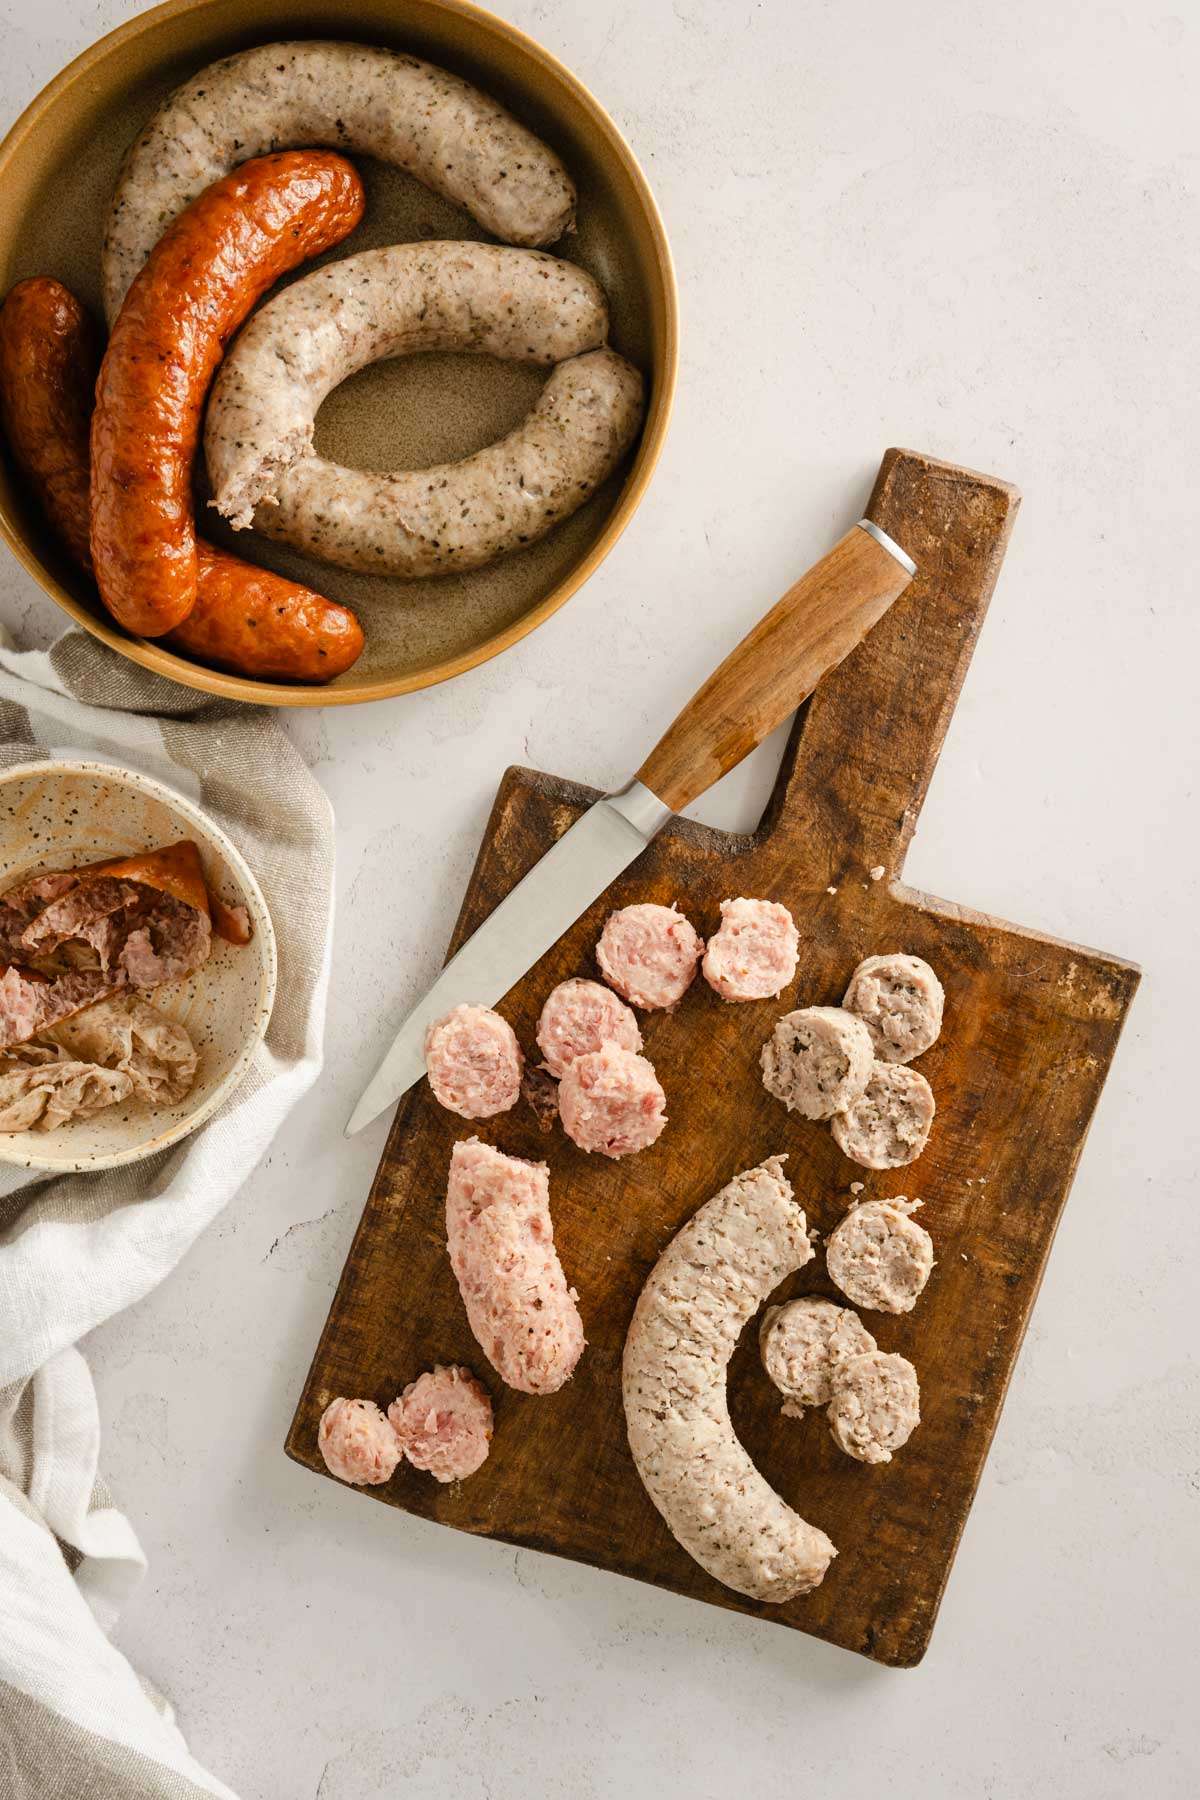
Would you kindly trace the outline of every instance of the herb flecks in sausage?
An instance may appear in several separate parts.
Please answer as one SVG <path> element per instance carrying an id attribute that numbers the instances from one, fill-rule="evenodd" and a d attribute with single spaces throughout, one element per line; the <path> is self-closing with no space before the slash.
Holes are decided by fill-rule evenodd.
<path id="1" fill-rule="evenodd" d="M 802 1519 L 766 1482 L 733 1432 L 726 1395 L 727 1366 L 742 1330 L 776 1286 L 813 1257 L 805 1216 L 781 1170 L 782 1158 L 776 1157 L 740 1174 L 695 1213 L 663 1252 L 642 1289 L 626 1341 L 623 1364 L 623 1392 L 630 1448 L 647 1492 L 679 1543 L 719 1582 L 753 1598 L 778 1604 L 818 1586 L 836 1552 L 828 1536 Z"/>
<path id="2" fill-rule="evenodd" d="M 560 159 L 497 103 L 458 77 L 409 55 L 355 43 L 308 41 L 257 46 L 209 65 L 165 100 L 127 156 L 114 193 L 102 256 L 104 303 L 110 321 L 163 230 L 201 191 L 246 159 L 291 146 L 323 146 L 367 155 L 397 165 L 452 202 L 462 205 L 485 229 L 506 242 L 534 247 L 553 243 L 574 224 L 575 189 Z"/>

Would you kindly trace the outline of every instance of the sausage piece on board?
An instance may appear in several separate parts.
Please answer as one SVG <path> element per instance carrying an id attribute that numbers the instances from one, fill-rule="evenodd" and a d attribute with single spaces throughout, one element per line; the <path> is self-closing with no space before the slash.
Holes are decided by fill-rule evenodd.
<path id="1" fill-rule="evenodd" d="M 90 574 L 90 419 L 100 356 L 99 338 L 83 305 L 59 281 L 36 277 L 13 288 L 0 309 L 0 424 L 16 463 L 75 561 Z M 318 684 L 329 681 L 350 667 L 362 651 L 364 639 L 358 620 L 348 608 L 201 540 L 197 541 L 197 601 L 187 620 L 163 639 L 167 646 L 203 662 L 254 678 Z"/>
<path id="2" fill-rule="evenodd" d="M 721 902 L 722 923 L 706 947 L 701 969 L 707 982 L 723 999 L 735 1002 L 777 997 L 795 977 L 798 954 L 798 933 L 791 914 L 782 904 L 760 899 L 740 897 Z"/>
<path id="3" fill-rule="evenodd" d="M 206 393 L 227 341 L 262 295 L 283 273 L 342 240 L 360 220 L 365 202 L 361 180 L 348 162 L 330 152 L 291 152 L 255 159 L 203 192 L 169 228 L 127 294 L 102 362 L 91 429 L 91 550 L 100 596 L 121 625 L 141 635 L 158 638 L 185 621 L 197 601 L 197 560 L 192 505 L 192 469 Z"/>
<path id="4" fill-rule="evenodd" d="M 253 515 L 256 529 L 312 556 L 345 568 L 412 579 L 471 571 L 536 542 L 583 506 L 620 463 L 637 435 L 645 406 L 641 373 L 615 352 L 605 347 L 566 359 L 555 367 L 527 417 L 505 437 L 464 459 L 423 469 L 380 472 L 348 468 L 307 451 L 276 477 L 273 498 L 260 504 Z"/>
<path id="5" fill-rule="evenodd" d="M 942 984 L 929 964 L 916 955 L 897 953 L 870 956 L 860 962 L 853 973 L 842 1005 L 862 1018 L 871 1036 L 875 1058 L 885 1063 L 907 1063 L 923 1053 L 936 1041 L 942 1026 L 945 996 Z"/>
<path id="6" fill-rule="evenodd" d="M 692 982 L 705 946 L 686 916 L 672 907 L 650 902 L 631 905 L 609 914 L 597 946 L 596 958 L 604 978 L 628 1003 L 647 1010 L 675 1008 Z"/>
<path id="7" fill-rule="evenodd" d="M 612 1042 L 603 1042 L 599 1050 L 574 1058 L 560 1080 L 558 1096 L 560 1117 L 566 1134 L 585 1152 L 597 1152 L 615 1159 L 644 1150 L 656 1141 L 667 1124 L 664 1092 L 649 1060 Z"/>
<path id="8" fill-rule="evenodd" d="M 642 1288 L 626 1340 L 623 1361 L 623 1394 L 630 1449 L 647 1493 L 678 1542 L 714 1578 L 738 1592 L 765 1602 L 783 1602 L 818 1586 L 837 1551 L 826 1534 L 805 1521 L 771 1487 L 736 1436 L 728 1410 L 727 1367 L 742 1330 L 779 1282 L 813 1258 L 805 1216 L 782 1172 L 780 1156 L 740 1174 L 696 1211 L 663 1251 Z"/>
<path id="9" fill-rule="evenodd" d="M 640 1052 L 644 1043 L 633 1011 L 610 989 L 587 979 L 571 979 L 556 985 L 544 1003 L 535 1034 L 549 1074 L 559 1079 L 577 1058 L 597 1051 L 607 1042 L 633 1053 Z"/>
<path id="10" fill-rule="evenodd" d="M 464 207 L 493 235 L 514 244 L 537 246 L 552 243 L 573 224 L 576 191 L 560 159 L 495 101 L 459 78 L 407 54 L 353 43 L 306 41 L 259 45 L 210 65 L 166 98 L 126 156 L 113 197 L 102 255 L 102 276 L 106 313 L 111 320 L 163 230 L 202 190 L 248 158 L 285 147 L 319 145 L 368 155 L 399 166 L 445 198 Z"/>
<path id="11" fill-rule="evenodd" d="M 524 1057 L 511 1025 L 492 1009 L 462 1003 L 428 1028 L 424 1048 L 427 1073 L 431 1089 L 439 1104 L 467 1119 L 483 1119 L 512 1109 L 520 1095 Z"/>
<path id="12" fill-rule="evenodd" d="M 524 1393 L 554 1394 L 571 1375 L 586 1344 L 575 1294 L 569 1287 L 554 1245 L 547 1166 L 514 1158 L 474 1138 L 453 1147 L 446 1199 L 447 1245 L 471 1328 L 494 1369 L 508 1385 Z"/>

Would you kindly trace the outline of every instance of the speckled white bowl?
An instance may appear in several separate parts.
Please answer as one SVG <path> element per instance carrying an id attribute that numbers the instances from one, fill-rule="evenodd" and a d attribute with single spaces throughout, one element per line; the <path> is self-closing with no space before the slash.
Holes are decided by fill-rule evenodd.
<path id="1" fill-rule="evenodd" d="M 277 950 L 269 913 L 258 883 L 233 843 L 198 807 L 175 791 L 140 773 L 98 762 L 50 760 L 0 770 L 0 891 L 43 869 L 62 868 L 159 847 L 189 836 L 199 845 L 210 886 L 226 902 L 246 904 L 254 932 L 250 944 L 237 948 L 215 938 L 211 959 L 192 977 L 155 990 L 152 1003 L 188 1029 L 201 1059 L 191 1095 L 178 1106 L 153 1108 L 143 1102 L 117 1107 L 51 1131 L 0 1134 L 0 1161 L 49 1172 L 96 1171 L 137 1161 L 178 1142 L 205 1122 L 244 1076 L 269 1022 L 277 980 Z"/>

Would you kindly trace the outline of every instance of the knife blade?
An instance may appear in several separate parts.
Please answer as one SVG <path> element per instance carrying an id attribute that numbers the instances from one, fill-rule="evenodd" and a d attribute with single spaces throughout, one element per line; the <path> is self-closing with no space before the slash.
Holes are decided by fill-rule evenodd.
<path id="1" fill-rule="evenodd" d="M 620 793 L 597 800 L 515 886 L 447 964 L 436 981 L 406 1019 L 395 1042 L 366 1089 L 345 1130 L 352 1136 L 424 1074 L 424 1041 L 427 1028 L 458 1004 L 494 1005 L 637 856 L 672 813 L 636 780 Z"/>
<path id="2" fill-rule="evenodd" d="M 847 655 L 910 582 L 917 568 L 907 553 L 870 520 L 863 520 L 793 586 L 734 650 L 673 723 L 636 775 L 624 788 L 597 801 L 530 870 L 451 959 L 407 1019 L 354 1110 L 344 1134 L 355 1135 L 424 1074 L 424 1038 L 429 1026 L 459 1004 L 495 1005 L 648 845 L 663 825 L 748 754 L 810 694 L 820 677 Z"/>

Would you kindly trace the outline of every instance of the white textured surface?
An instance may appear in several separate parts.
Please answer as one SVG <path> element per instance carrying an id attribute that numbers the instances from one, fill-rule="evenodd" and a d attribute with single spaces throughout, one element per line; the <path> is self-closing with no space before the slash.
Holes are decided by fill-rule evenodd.
<path id="1" fill-rule="evenodd" d="M 1200 19 L 1193 7 L 1009 4 L 672 0 L 509 0 L 507 11 L 581 73 L 625 128 L 655 184 L 678 259 L 684 331 L 680 395 L 668 451 L 647 503 L 603 571 L 558 617 L 500 661 L 424 696 L 294 721 L 339 814 L 339 912 L 327 1076 L 235 1203 L 164 1289 L 89 1343 L 108 1423 L 107 1467 L 150 1552 L 152 1574 L 119 1631 L 136 1663 L 175 1700 L 196 1753 L 253 1800 L 713 1795 L 797 1784 L 813 1794 L 1032 1797 L 1180 1800 L 1198 1787 L 1194 1619 L 1200 1455 L 1195 1344 L 1195 1109 L 1189 1072 L 1197 983 L 1196 698 L 1197 242 L 1195 94 L 1200 75 Z M 464 1538 L 369 1505 L 290 1465 L 279 1447 L 384 1137 L 382 1122 L 347 1146 L 339 1129 L 385 1041 L 438 963 L 501 768 L 518 760 L 603 783 L 622 777 L 724 649 L 856 514 L 883 447 L 905 442 L 1014 479 L 1027 498 L 908 868 L 931 891 L 1142 960 L 1147 976 L 1092 1133 L 929 1656 L 908 1675 L 599 1573 Z M 1 102 L 7 118 L 94 36 L 137 9 L 108 0 L 8 1 Z M 0 569 L 0 618 L 26 642 L 49 640 L 60 620 L 8 557 Z M 767 789 L 769 756 L 701 809 L 717 822 L 748 822 Z M 603 664 L 594 645 L 614 616 L 625 625 Z"/>

